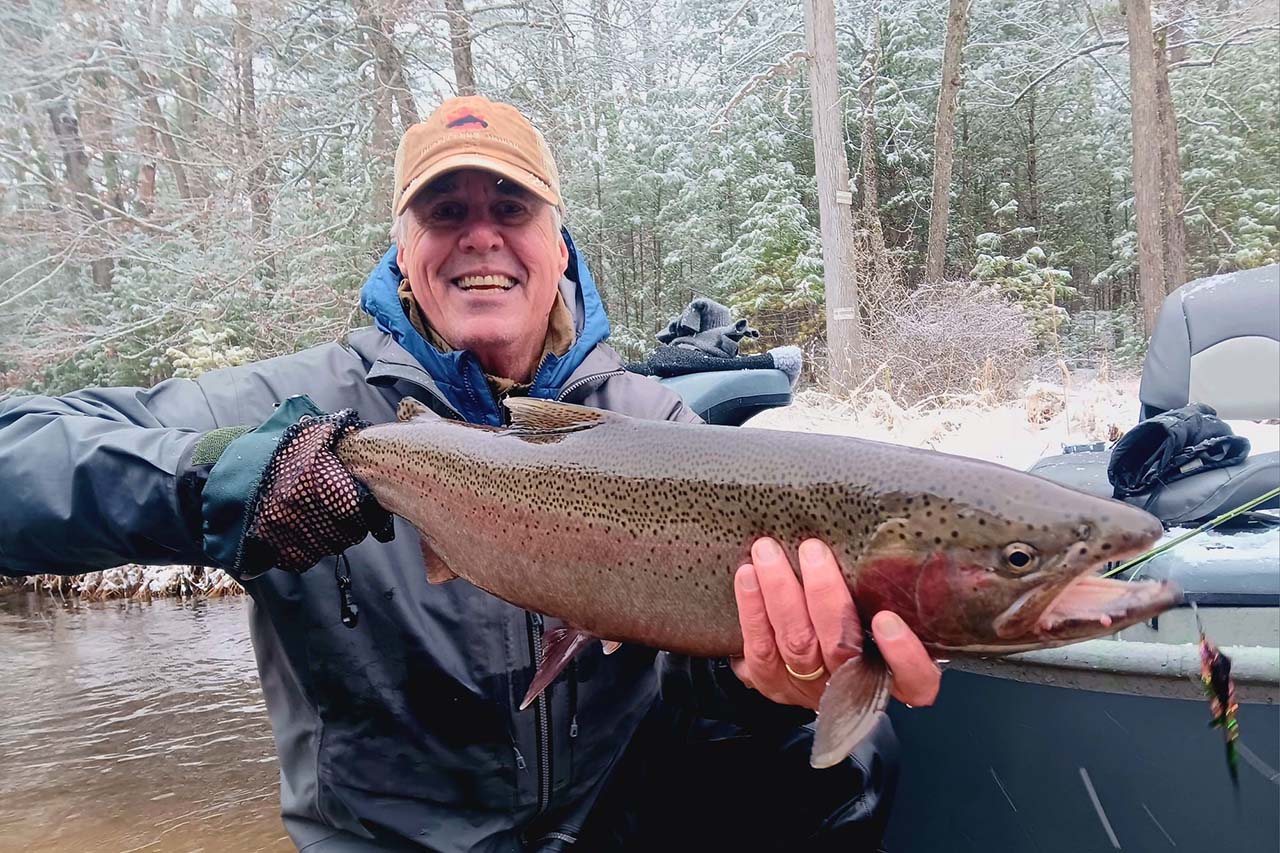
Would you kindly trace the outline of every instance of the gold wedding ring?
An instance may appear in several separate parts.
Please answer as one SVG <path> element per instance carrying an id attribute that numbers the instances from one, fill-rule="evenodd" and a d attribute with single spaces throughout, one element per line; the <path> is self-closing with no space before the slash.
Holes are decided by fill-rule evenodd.
<path id="1" fill-rule="evenodd" d="M 824 675 L 826 672 L 825 666 L 821 665 L 813 672 L 806 674 L 798 673 L 784 662 L 784 666 L 790 675 L 797 680 L 805 682 L 816 680 Z"/>

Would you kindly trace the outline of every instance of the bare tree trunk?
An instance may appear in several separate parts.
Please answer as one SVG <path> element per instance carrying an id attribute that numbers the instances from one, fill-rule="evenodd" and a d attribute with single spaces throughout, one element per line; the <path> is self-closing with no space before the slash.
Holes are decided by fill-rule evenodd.
<path id="1" fill-rule="evenodd" d="M 92 221 L 96 230 L 104 218 L 104 213 L 98 201 L 89 171 L 89 158 L 84 146 L 77 117 L 73 114 L 66 98 L 46 89 L 42 93 L 53 131 L 62 152 L 67 182 L 75 195 L 79 205 Z M 113 282 L 113 263 L 110 257 L 94 259 L 90 261 L 92 279 L 96 287 L 103 290 L 111 289 Z"/>
<path id="2" fill-rule="evenodd" d="M 859 93 L 862 110 L 860 138 L 862 185 L 861 225 L 867 235 L 863 281 L 860 290 L 860 298 L 864 321 L 873 324 L 877 318 L 877 308 L 883 304 L 891 274 L 883 228 L 879 212 L 878 190 L 879 176 L 877 156 L 878 151 L 875 94 L 881 52 L 880 41 L 880 11 L 878 5 L 871 26 L 871 38 L 862 67 L 863 73 Z"/>
<path id="3" fill-rule="evenodd" d="M 804 0 L 808 73 L 811 98 L 822 249 L 823 253 L 830 392 L 837 394 L 849 393 L 863 373 L 863 347 L 853 242 L 852 204 L 846 155 L 842 133 L 842 113 L 839 100 L 835 40 L 835 18 L 833 0 Z"/>
<path id="4" fill-rule="evenodd" d="M 374 59 L 379 92 L 386 89 L 388 101 L 393 100 L 398 111 L 402 130 L 420 120 L 415 101 L 408 86 L 403 54 L 397 49 L 389 32 L 388 23 L 372 4 L 372 0 L 357 0 L 354 4 L 359 21 L 364 30 L 365 39 L 368 50 Z"/>
<path id="5" fill-rule="evenodd" d="M 871 262 L 877 266 L 882 265 L 887 255 L 882 223 L 879 214 L 878 189 L 879 176 L 877 156 L 877 134 L 875 90 L 880 58 L 880 17 L 878 9 L 872 24 L 872 38 L 868 54 L 864 61 L 865 72 L 859 91 L 863 114 L 860 138 L 862 175 L 863 179 L 862 208 L 862 218 L 870 236 Z"/>
<path id="6" fill-rule="evenodd" d="M 168 122 L 160 106 L 158 95 L 159 85 L 154 75 L 147 71 L 126 44 L 120 30 L 116 28 L 111 31 L 111 40 L 120 51 L 126 64 L 138 79 L 138 90 L 147 120 L 151 123 L 158 138 L 164 158 L 173 175 L 179 196 L 183 201 L 190 201 L 193 196 L 184 161 L 181 155 Z"/>
<path id="7" fill-rule="evenodd" d="M 458 95 L 463 96 L 477 94 L 472 53 L 472 40 L 471 21 L 462 0 L 444 0 L 450 31 L 450 41 Z"/>
<path id="8" fill-rule="evenodd" d="M 596 58 L 596 79 L 601 91 L 608 92 L 613 88 L 613 62 L 616 51 L 616 38 L 608 7 L 607 0 L 591 0 L 592 20 L 591 25 L 593 46 Z"/>
<path id="9" fill-rule="evenodd" d="M 1026 157 L 1027 179 L 1027 216 L 1032 226 L 1039 232 L 1041 224 L 1041 217 L 1038 178 L 1038 144 L 1036 118 L 1036 93 L 1033 89 L 1027 99 L 1027 129 L 1028 133 Z"/>
<path id="10" fill-rule="evenodd" d="M 1168 56 L 1167 43 L 1181 35 L 1181 28 L 1174 26 L 1162 27 L 1154 48 L 1156 94 L 1161 148 L 1161 160 L 1164 236 L 1165 281 L 1166 289 L 1170 291 L 1187 282 L 1187 240 L 1184 215 L 1185 195 L 1180 159 L 1177 119 L 1168 78 L 1168 64 L 1181 58 Z M 1180 6 L 1175 6 L 1175 12 L 1181 11 Z"/>
<path id="11" fill-rule="evenodd" d="M 959 90 L 962 86 L 961 63 L 964 43 L 966 38 L 969 0 L 950 0 L 943 60 L 941 84 L 935 128 L 933 184 L 929 231 L 927 241 L 925 280 L 937 281 L 943 278 L 949 207 L 950 184 L 954 157 L 954 120 Z"/>
<path id="12" fill-rule="evenodd" d="M 1163 251 L 1161 244 L 1161 167 L 1154 48 L 1149 0 L 1125 0 L 1125 10 L 1129 39 L 1131 83 L 1133 154 L 1133 176 L 1138 243 L 1139 282 L 1145 332 L 1148 336 L 1153 332 L 1160 307 L 1166 294 Z"/>
<path id="13" fill-rule="evenodd" d="M 253 23 L 249 0 L 232 0 L 236 13 L 234 39 L 238 79 L 238 95 L 237 114 L 243 154 L 246 164 L 252 164 L 249 173 L 248 188 L 250 199 L 255 258 L 268 274 L 274 273 L 274 266 L 267 251 L 272 222 L 267 164 L 257 117 L 255 84 L 253 68 L 254 45 L 252 41 Z"/>

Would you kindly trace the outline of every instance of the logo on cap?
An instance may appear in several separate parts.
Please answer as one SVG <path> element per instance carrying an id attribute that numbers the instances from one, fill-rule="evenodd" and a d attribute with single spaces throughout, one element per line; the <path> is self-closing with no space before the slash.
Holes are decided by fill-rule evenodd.
<path id="1" fill-rule="evenodd" d="M 488 124 L 483 117 L 478 115 L 470 109 L 466 109 L 453 114 L 446 123 L 446 127 L 450 129 L 463 130 L 476 130 L 488 128 Z"/>

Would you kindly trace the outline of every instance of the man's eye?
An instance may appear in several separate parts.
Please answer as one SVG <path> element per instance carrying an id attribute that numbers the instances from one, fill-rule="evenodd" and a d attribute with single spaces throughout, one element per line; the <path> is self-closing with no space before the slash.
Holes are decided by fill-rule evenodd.
<path id="1" fill-rule="evenodd" d="M 521 217 L 525 214 L 526 210 L 525 206 L 519 202 L 509 201 L 507 202 L 502 202 L 497 205 L 496 211 L 499 217 L 507 220 Z"/>
<path id="2" fill-rule="evenodd" d="M 464 210 L 460 204 L 454 203 L 445 203 L 434 206 L 430 211 L 430 219 L 434 222 L 450 222 L 457 221 L 462 218 Z"/>

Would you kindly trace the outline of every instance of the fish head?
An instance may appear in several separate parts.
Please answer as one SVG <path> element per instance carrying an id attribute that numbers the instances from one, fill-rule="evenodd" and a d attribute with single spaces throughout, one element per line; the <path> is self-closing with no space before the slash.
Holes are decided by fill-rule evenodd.
<path id="1" fill-rule="evenodd" d="M 1155 517 L 1130 505 L 1082 493 L 1022 473 L 988 466 L 989 488 L 960 489 L 951 494 L 939 493 L 889 496 L 886 517 L 860 559 L 854 596 L 864 610 L 892 609 L 908 623 L 926 645 L 951 653 L 1000 654 L 1057 646 L 1109 634 L 1158 614 L 1181 601 L 1181 591 L 1168 582 L 1130 582 L 1100 578 L 1095 572 L 1108 563 L 1143 553 L 1162 536 L 1162 526 Z"/>

